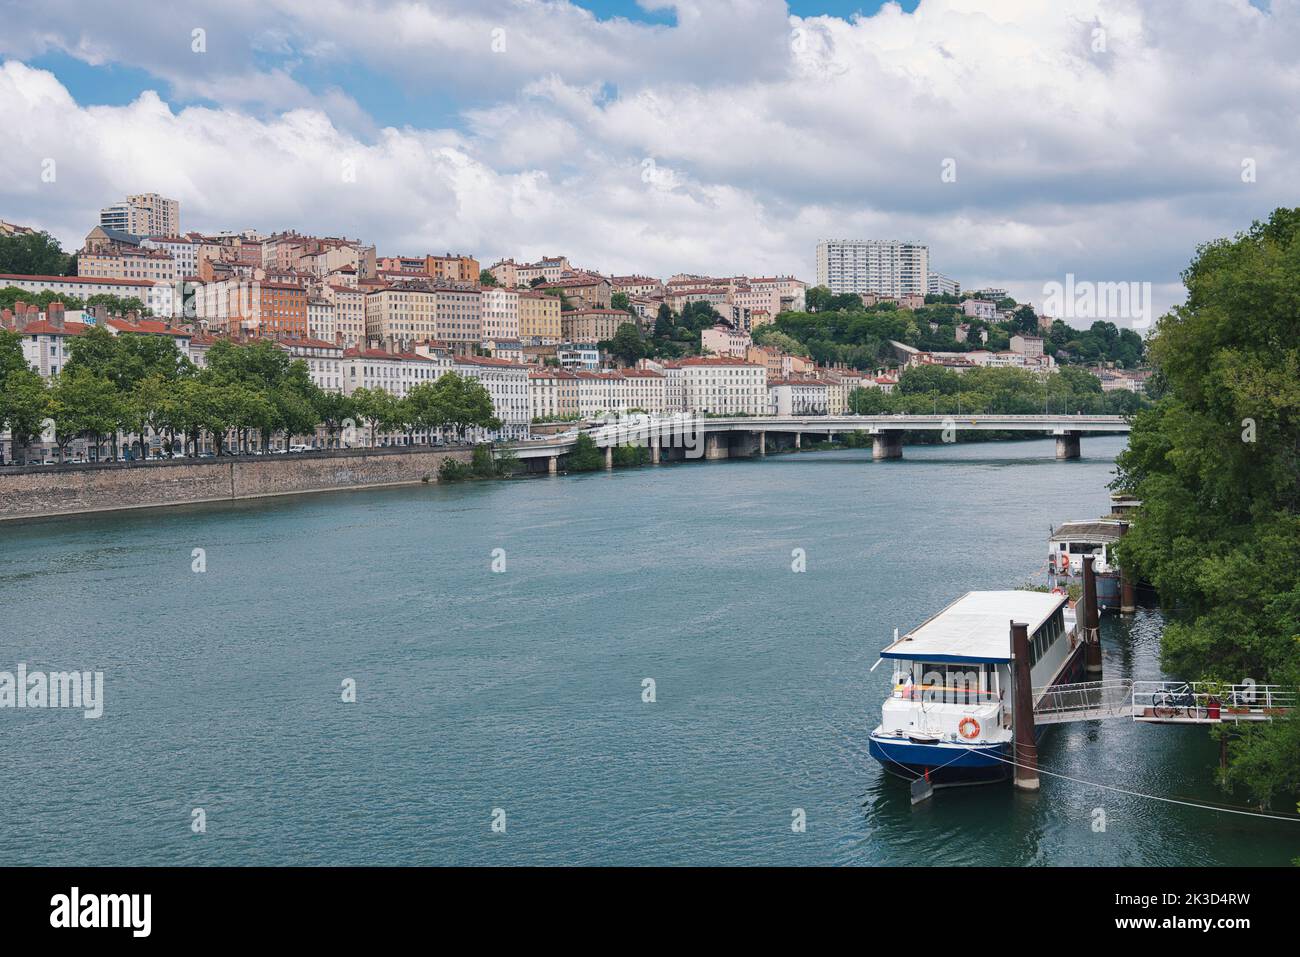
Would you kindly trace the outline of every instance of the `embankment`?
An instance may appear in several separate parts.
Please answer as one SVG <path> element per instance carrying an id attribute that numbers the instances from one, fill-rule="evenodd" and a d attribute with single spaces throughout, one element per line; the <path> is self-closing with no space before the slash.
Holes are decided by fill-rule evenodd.
<path id="1" fill-rule="evenodd" d="M 437 481 L 440 464 L 449 457 L 468 463 L 471 453 L 470 449 L 442 450 L 419 448 L 360 449 L 280 455 L 242 456 L 130 464 L 0 467 L 0 521 L 70 514 L 265 497 Z"/>

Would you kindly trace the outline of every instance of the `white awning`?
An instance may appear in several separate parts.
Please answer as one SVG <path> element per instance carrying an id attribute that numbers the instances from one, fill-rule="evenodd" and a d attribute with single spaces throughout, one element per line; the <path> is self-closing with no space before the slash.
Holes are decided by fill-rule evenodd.
<path id="1" fill-rule="evenodd" d="M 1068 600 L 1066 595 L 1020 590 L 969 592 L 883 650 L 880 657 L 929 661 L 1005 662 L 1011 659 L 1010 622 L 1026 623 L 1030 636 Z"/>

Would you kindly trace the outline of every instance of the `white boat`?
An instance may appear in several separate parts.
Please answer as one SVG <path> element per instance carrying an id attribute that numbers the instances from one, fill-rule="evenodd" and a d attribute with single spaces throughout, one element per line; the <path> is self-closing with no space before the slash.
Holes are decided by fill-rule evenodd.
<path id="1" fill-rule="evenodd" d="M 887 771 L 908 779 L 926 776 L 936 787 L 990 782 L 1008 778 L 1012 769 L 1013 716 L 1011 622 L 1028 625 L 1032 688 L 1039 689 L 1037 700 L 1052 686 L 1084 680 L 1086 663 L 1082 629 L 1077 626 L 1075 611 L 1065 594 L 1017 590 L 969 592 L 884 649 L 880 657 L 893 665 L 892 693 L 882 705 L 880 725 L 869 736 L 869 752 Z"/>

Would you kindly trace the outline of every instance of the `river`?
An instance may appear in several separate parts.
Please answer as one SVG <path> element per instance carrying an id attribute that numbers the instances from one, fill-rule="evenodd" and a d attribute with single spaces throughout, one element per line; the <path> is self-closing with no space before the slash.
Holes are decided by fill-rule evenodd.
<path id="1" fill-rule="evenodd" d="M 501 482 L 359 491 L 0 525 L 1 668 L 103 671 L 104 715 L 95 721 L 68 710 L 0 709 L 0 864 L 653 864 L 1166 865 L 1285 864 L 1300 853 L 1293 825 L 1185 808 L 1049 776 L 1034 796 L 1003 785 L 946 790 L 913 809 L 906 784 L 884 774 L 866 752 L 890 672 L 869 672 L 880 648 L 966 590 L 1015 587 L 1041 571 L 1051 524 L 1103 514 L 1120 437 L 1085 437 L 1081 461 L 1055 462 L 1051 440 L 907 447 L 902 462 L 871 463 L 869 448 Z M 1052 728 L 1039 755 L 1042 768 L 1089 782 L 1188 800 L 1246 803 L 1215 788 L 1218 752 L 1206 729 L 1109 720 Z M 1106 674 L 1158 678 L 1159 613 L 1146 609 L 1129 620 L 1103 620 Z M 795 808 L 806 814 L 806 831 L 791 830 Z M 206 570 L 194 572 L 193 549 L 203 548 Z M 791 571 L 801 548 L 807 571 Z"/>

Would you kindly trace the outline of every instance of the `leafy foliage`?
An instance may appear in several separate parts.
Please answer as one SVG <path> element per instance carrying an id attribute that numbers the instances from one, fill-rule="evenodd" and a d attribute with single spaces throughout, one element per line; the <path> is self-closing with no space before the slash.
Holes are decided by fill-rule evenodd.
<path id="1" fill-rule="evenodd" d="M 1158 588 L 1163 604 L 1178 611 L 1163 633 L 1162 652 L 1166 669 L 1183 676 L 1293 683 L 1300 679 L 1300 210 L 1281 209 L 1243 234 L 1203 245 L 1183 275 L 1188 301 L 1159 320 L 1149 348 L 1161 382 L 1161 396 L 1153 408 L 1136 415 L 1128 449 L 1120 456 L 1117 484 L 1144 502 L 1134 525 L 1119 547 L 1119 556 Z M 1251 730 L 1233 760 L 1229 779 L 1248 788 L 1261 802 L 1283 793 L 1297 795 L 1300 735 L 1290 719 Z"/>

